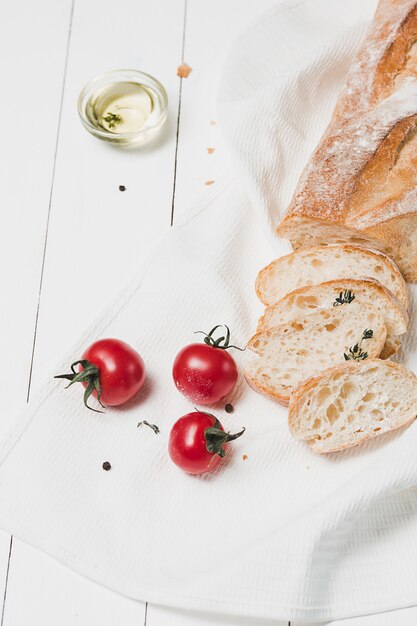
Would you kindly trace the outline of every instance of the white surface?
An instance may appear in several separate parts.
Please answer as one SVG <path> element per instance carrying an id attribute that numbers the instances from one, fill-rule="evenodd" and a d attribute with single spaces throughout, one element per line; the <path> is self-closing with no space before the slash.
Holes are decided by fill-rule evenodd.
<path id="1" fill-rule="evenodd" d="M 80 127 L 74 111 L 74 100 L 83 80 L 111 66 L 139 66 L 158 75 L 168 88 L 174 113 L 179 82 L 174 73 L 182 53 L 183 2 L 140 3 L 123 1 L 116 10 L 113 3 L 85 1 L 75 7 L 54 188 L 44 276 L 40 302 L 38 331 L 33 371 L 33 385 L 39 381 L 49 365 L 77 337 L 87 318 L 93 317 L 106 301 L 107 280 L 122 283 L 150 248 L 160 229 L 169 226 L 175 151 L 175 114 L 165 142 L 155 151 L 138 154 L 111 153 L 111 159 L 101 158 L 102 150 Z M 2 173 L 8 173 L 3 184 L 1 267 L 7 300 L 3 303 L 1 344 L 9 358 L 2 360 L 1 372 L 8 397 L 2 426 L 6 426 L 8 412 L 25 402 L 37 306 L 62 83 L 70 12 L 70 2 L 40 2 L 31 10 L 28 2 L 12 4 L 0 26 L 3 57 L 14 60 L 7 63 L 7 79 L 12 82 L 22 108 L 28 83 L 21 80 L 23 71 L 47 92 L 33 118 L 33 102 L 30 106 L 29 124 L 14 137 L 6 135 L 7 149 L 2 152 Z M 263 8 L 260 3 L 236 2 L 211 2 L 209 11 L 202 2 L 189 2 L 188 14 L 185 59 L 195 70 L 183 86 L 177 170 L 176 198 L 190 199 L 223 169 L 216 128 L 210 125 L 214 87 L 208 78 L 217 76 L 212 62 L 242 25 Z M 25 624 L 140 624 L 145 618 L 145 607 L 111 593 L 73 574 L 47 557 L 15 540 L 12 550 L 3 624 L 18 626 Z M 221 623 L 217 620 L 150 607 L 147 613 L 148 625 Z M 385 623 L 382 616 L 349 621 L 345 624 L 411 624 L 417 612 L 409 610 L 389 614 Z M 100 257 L 103 246 L 113 244 L 114 236 L 119 241 L 117 262 Z M 2 534 L 0 561 L 5 578 L 9 552 L 8 537 Z M 100 271 L 91 273 L 85 271 L 85 259 L 99 259 Z M 88 219 L 78 211 L 80 194 L 91 208 Z M 74 147 L 82 135 L 83 153 Z M 213 155 L 207 155 L 206 148 L 212 145 L 217 148 Z M 200 76 L 194 59 L 202 59 Z M 126 184 L 125 194 L 118 191 L 118 184 Z M 168 13 L 164 28 L 159 17 Z M 154 46 L 157 36 L 165 46 Z M 8 109 L 1 111 L 5 120 L 9 114 Z M 158 154 L 157 168 L 151 161 Z M 228 619 L 224 624 L 238 623 Z"/>

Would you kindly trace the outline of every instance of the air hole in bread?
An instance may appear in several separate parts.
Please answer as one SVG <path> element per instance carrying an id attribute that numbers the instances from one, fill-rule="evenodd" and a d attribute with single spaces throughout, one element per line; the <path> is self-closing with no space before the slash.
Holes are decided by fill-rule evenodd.
<path id="1" fill-rule="evenodd" d="M 313 296 L 298 296 L 296 300 L 296 305 L 301 308 L 309 308 L 313 309 L 317 308 L 318 304 L 317 298 Z"/>
<path id="2" fill-rule="evenodd" d="M 333 433 L 332 432 L 328 432 L 327 434 L 326 432 L 325 439 L 327 439 L 333 436 Z"/>
<path id="3" fill-rule="evenodd" d="M 356 417 L 354 414 L 350 414 L 347 418 L 347 422 L 350 424 L 351 424 L 355 421 Z"/>
<path id="4" fill-rule="evenodd" d="M 260 343 L 259 340 L 256 340 L 253 344 L 253 346 L 255 349 L 258 348 Z"/>
<path id="5" fill-rule="evenodd" d="M 369 402 L 375 398 L 375 394 L 371 392 L 369 392 L 363 396 L 362 401 L 366 403 L 367 402 Z"/>
<path id="6" fill-rule="evenodd" d="M 381 427 L 377 427 L 373 429 L 373 432 L 376 432 L 381 430 Z"/>
<path id="7" fill-rule="evenodd" d="M 363 430 L 364 429 L 361 428 L 357 429 L 355 432 L 354 430 L 355 434 L 360 433 L 364 432 L 363 431 Z"/>
<path id="8" fill-rule="evenodd" d="M 346 398 L 348 394 L 352 392 L 355 388 L 355 385 L 350 381 L 348 381 L 344 383 L 341 388 L 340 393 L 341 398 Z"/>
<path id="9" fill-rule="evenodd" d="M 330 396 L 331 392 L 329 387 L 322 387 L 317 394 L 317 400 L 320 404 L 321 403 Z"/>
<path id="10" fill-rule="evenodd" d="M 304 325 L 296 321 L 292 321 L 294 322 L 291 322 L 291 328 L 295 330 L 300 331 L 304 330 Z"/>
<path id="11" fill-rule="evenodd" d="M 314 267 L 320 267 L 322 265 L 322 261 L 319 259 L 314 258 L 313 260 L 312 258 L 311 265 Z"/>
<path id="12" fill-rule="evenodd" d="M 297 351 L 297 355 L 300 356 L 305 356 L 307 355 L 307 351 L 304 349 L 300 349 L 302 350 Z"/>
<path id="13" fill-rule="evenodd" d="M 313 424 L 313 430 L 318 430 L 320 428 L 321 424 L 321 420 L 317 418 L 316 418 Z"/>
<path id="14" fill-rule="evenodd" d="M 330 404 L 327 409 L 326 412 L 327 417 L 330 424 L 331 426 L 336 421 L 338 417 L 338 413 L 337 409 L 334 404 Z"/>
<path id="15" fill-rule="evenodd" d="M 380 273 L 383 272 L 383 267 L 380 265 L 376 265 L 375 268 L 374 267 L 376 273 Z"/>
<path id="16" fill-rule="evenodd" d="M 378 409 L 372 409 L 371 414 L 372 418 L 376 420 L 381 421 L 384 419 L 383 412 Z"/>
<path id="17" fill-rule="evenodd" d="M 336 329 L 337 325 L 333 323 L 330 323 L 325 325 L 325 329 L 329 332 L 331 332 Z"/>

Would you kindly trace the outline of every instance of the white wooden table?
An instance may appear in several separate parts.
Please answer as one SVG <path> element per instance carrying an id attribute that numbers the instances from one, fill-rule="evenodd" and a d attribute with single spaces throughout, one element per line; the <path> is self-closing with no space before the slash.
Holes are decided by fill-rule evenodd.
<path id="1" fill-rule="evenodd" d="M 277 0 L 56 0 L 14 0 L 2 5 L 0 32 L 2 95 L 0 102 L 1 138 L 0 167 L 0 268 L 3 297 L 0 312 L 0 370 L 5 410 L 0 423 L 0 437 L 7 431 L 13 413 L 23 407 L 51 364 L 66 350 L 121 285 L 126 282 L 164 229 L 170 228 L 189 200 L 203 192 L 228 164 L 216 120 L 214 101 L 223 58 L 234 36 L 261 11 L 276 4 Z M 213 617 L 157 607 L 123 598 L 83 578 L 15 538 L 0 532 L 0 626 L 211 626 L 268 626 L 271 622 Z M 167 88 L 170 104 L 169 122 L 158 143 L 137 152 L 122 152 L 89 136 L 78 121 L 75 102 L 82 85 L 93 76 L 113 68 L 139 68 L 157 76 Z M 343 622 L 348 626 L 412 625 L 417 622 L 417 608 Z M 188 78 L 180 80 L 175 73 L 182 59 L 194 69 Z"/>

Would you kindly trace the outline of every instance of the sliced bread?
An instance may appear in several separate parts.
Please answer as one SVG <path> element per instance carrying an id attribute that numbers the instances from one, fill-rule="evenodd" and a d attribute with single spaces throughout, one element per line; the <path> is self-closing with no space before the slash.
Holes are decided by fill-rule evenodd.
<path id="1" fill-rule="evenodd" d="M 369 304 L 353 303 L 348 306 L 335 307 L 317 310 L 298 320 L 277 326 L 256 334 L 247 346 L 259 356 L 246 366 L 245 376 L 250 386 L 261 393 L 276 400 L 282 404 L 287 405 L 292 391 L 301 381 L 331 366 L 344 361 L 346 356 L 351 359 L 354 355 L 349 352 L 355 346 L 359 346 L 354 356 L 365 358 L 365 353 L 372 358 L 380 354 L 386 340 L 386 329 L 383 316 L 376 308 Z M 371 338 L 362 338 L 365 330 L 372 330 Z M 363 351 L 358 353 L 359 348 Z"/>
<path id="2" fill-rule="evenodd" d="M 384 318 L 388 335 L 402 335 L 407 331 L 408 321 L 408 314 L 396 298 L 384 287 L 377 280 L 363 278 L 361 279 L 338 279 L 300 288 L 288 294 L 275 303 L 266 308 L 264 315 L 259 320 L 257 332 L 285 323 L 295 320 L 317 309 L 344 306 L 353 303 L 370 303 L 381 312 Z"/>
<path id="3" fill-rule="evenodd" d="M 363 361 L 351 361 L 325 371 L 301 383 L 291 396 L 289 412 L 289 428 L 295 439 L 306 440 L 315 452 L 324 453 L 336 451 L 362 443 L 369 438 L 378 436 L 405 425 L 414 420 L 417 415 L 417 377 L 403 365 L 378 359 L 368 359 Z"/>
<path id="4" fill-rule="evenodd" d="M 371 278 L 377 280 L 393 294 L 404 308 L 408 309 L 408 299 L 406 283 L 394 262 L 382 252 L 354 245 L 344 244 L 321 246 L 301 249 L 275 260 L 263 269 L 258 275 L 256 283 L 256 292 L 261 301 L 266 305 L 272 305 L 289 293 L 301 287 L 313 285 L 332 280 L 346 278 L 346 279 Z"/>
<path id="5" fill-rule="evenodd" d="M 300 288 L 288 294 L 272 305 L 266 308 L 264 315 L 259 320 L 257 332 L 261 332 L 278 325 L 296 320 L 317 309 L 330 307 L 349 306 L 352 302 L 359 303 L 370 303 L 382 313 L 387 331 L 387 338 L 383 353 L 383 359 L 391 356 L 399 349 L 401 342 L 398 337 L 406 332 L 408 324 L 408 315 L 397 299 L 376 280 L 363 278 L 365 279 L 340 279 Z"/>

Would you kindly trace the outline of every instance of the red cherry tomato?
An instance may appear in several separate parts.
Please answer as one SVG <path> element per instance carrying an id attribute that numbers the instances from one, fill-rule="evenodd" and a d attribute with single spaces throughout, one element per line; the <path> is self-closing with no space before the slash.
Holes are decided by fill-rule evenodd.
<path id="1" fill-rule="evenodd" d="M 186 472 L 192 474 L 201 474 L 213 470 L 218 464 L 220 460 L 226 453 L 225 444 L 241 436 L 245 429 L 234 435 L 224 432 L 223 427 L 216 417 L 207 413 L 196 411 L 187 414 L 178 419 L 172 428 L 169 440 L 169 453 L 172 460 L 175 464 Z"/>
<path id="2" fill-rule="evenodd" d="M 84 403 L 89 408 L 87 401 L 90 395 L 94 395 L 102 405 L 117 406 L 125 403 L 135 396 L 141 388 L 145 379 L 145 370 L 144 363 L 140 355 L 128 344 L 118 339 L 102 339 L 92 344 L 84 353 L 81 360 L 71 364 L 72 373 L 55 377 L 70 380 L 70 385 L 76 382 L 81 382 L 85 388 Z M 78 371 L 74 368 L 78 365 Z"/>
<path id="3" fill-rule="evenodd" d="M 173 379 L 179 391 L 195 403 L 203 405 L 213 404 L 221 400 L 233 390 L 238 377 L 238 370 L 235 362 L 231 355 L 225 350 L 230 347 L 236 347 L 229 345 L 230 333 L 228 327 L 226 336 L 214 340 L 213 333 L 220 327 L 216 326 L 205 338 L 203 344 L 196 343 L 188 345 L 181 350 L 176 357 L 173 366 Z"/>

